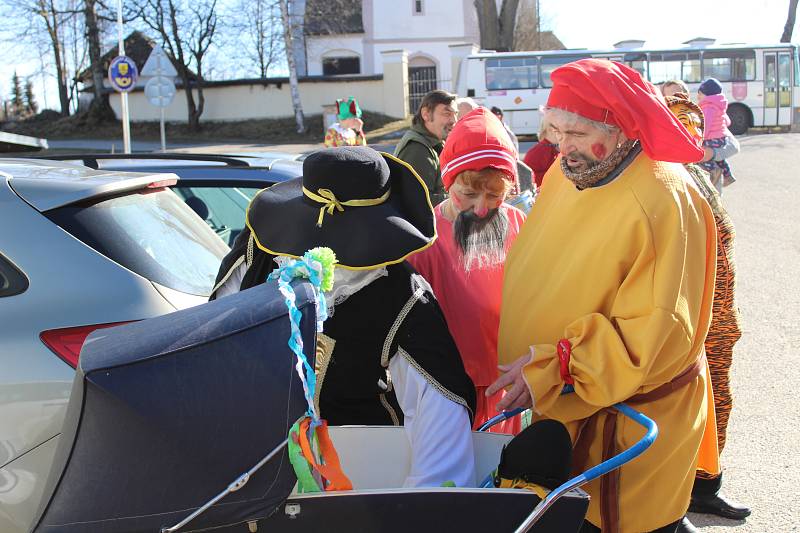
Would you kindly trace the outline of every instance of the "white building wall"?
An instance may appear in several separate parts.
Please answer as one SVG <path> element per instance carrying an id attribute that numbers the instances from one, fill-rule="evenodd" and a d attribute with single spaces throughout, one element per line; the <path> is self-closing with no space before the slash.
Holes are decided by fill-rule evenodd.
<path id="1" fill-rule="evenodd" d="M 415 57 L 427 57 L 437 66 L 437 75 L 443 89 L 453 89 L 451 82 L 453 78 L 450 45 L 479 41 L 479 33 L 473 0 L 423 0 L 423 14 L 414 15 L 414 0 L 363 0 L 362 14 L 365 33 L 333 36 L 306 36 L 306 45 L 309 75 L 322 75 L 322 57 L 352 51 L 361 58 L 361 74 L 383 74 L 382 52 L 393 50 L 407 50 L 409 63 L 413 67 Z"/>
<path id="2" fill-rule="evenodd" d="M 420 39 L 429 40 L 435 38 L 448 38 L 463 39 L 465 26 L 464 0 L 423 0 L 423 15 L 417 15 L 413 13 L 413 0 L 364 0 L 364 4 L 372 1 L 373 17 L 372 38 L 378 41 L 386 39 L 401 41 L 412 39 Z M 371 28 L 364 28 L 369 33 Z"/>

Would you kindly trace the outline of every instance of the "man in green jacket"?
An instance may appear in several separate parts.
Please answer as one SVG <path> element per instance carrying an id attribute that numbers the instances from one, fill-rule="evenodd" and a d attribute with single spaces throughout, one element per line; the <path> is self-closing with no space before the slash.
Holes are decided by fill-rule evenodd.
<path id="1" fill-rule="evenodd" d="M 418 109 L 412 120 L 412 127 L 404 135 L 397 146 L 394 155 L 411 165 L 424 181 L 430 194 L 431 201 L 434 206 L 441 202 L 446 196 L 442 182 L 439 157 L 444 145 L 444 141 L 456 122 L 457 112 L 456 103 L 456 95 L 442 90 L 433 90 L 424 96 Z"/>

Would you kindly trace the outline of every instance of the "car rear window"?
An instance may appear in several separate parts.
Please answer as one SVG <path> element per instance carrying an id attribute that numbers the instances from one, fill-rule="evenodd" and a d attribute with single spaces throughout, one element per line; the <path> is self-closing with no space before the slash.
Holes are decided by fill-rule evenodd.
<path id="1" fill-rule="evenodd" d="M 211 291 L 221 260 L 229 250 L 225 243 L 169 189 L 146 189 L 131 194 L 65 206 L 45 213 L 48 218 L 74 236 L 115 262 L 152 281 L 175 290 L 190 294 L 207 296 Z"/>
<path id="2" fill-rule="evenodd" d="M 247 208 L 251 200 L 261 188 L 232 186 L 228 187 L 212 186 L 196 186 L 184 187 L 179 184 L 172 188 L 222 239 L 232 246 L 236 238 L 244 228 Z"/>

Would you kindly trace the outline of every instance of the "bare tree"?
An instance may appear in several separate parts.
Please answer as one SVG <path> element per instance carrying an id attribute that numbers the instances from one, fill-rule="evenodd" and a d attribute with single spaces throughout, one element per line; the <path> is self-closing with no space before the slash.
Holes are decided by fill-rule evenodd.
<path id="1" fill-rule="evenodd" d="M 290 51 L 294 51 L 293 42 L 293 26 L 292 21 L 289 16 L 289 9 L 288 2 L 291 0 L 279 0 L 285 46 L 287 63 L 289 72 L 290 86 L 291 97 L 297 126 L 297 132 L 301 134 L 305 133 L 306 129 L 303 110 L 299 92 L 297 70 L 294 54 Z"/>
<path id="2" fill-rule="evenodd" d="M 796 20 L 796 15 L 798 4 L 798 0 L 790 0 L 789 5 L 789 9 L 787 19 L 782 36 L 780 42 L 785 43 L 791 42 L 792 35 Z"/>
<path id="3" fill-rule="evenodd" d="M 105 76 L 101 59 L 102 55 L 100 32 L 100 26 L 97 8 L 97 0 L 83 0 L 83 10 L 85 30 L 93 88 L 94 97 L 92 106 L 102 105 L 103 97 L 103 81 Z"/>
<path id="4" fill-rule="evenodd" d="M 217 27 L 217 0 L 137 0 L 135 7 L 137 18 L 159 35 L 164 49 L 177 61 L 176 68 L 181 79 L 186 96 L 189 128 L 196 130 L 200 130 L 200 119 L 204 110 L 205 98 L 203 90 L 204 82 L 203 71 L 204 65 L 203 61 L 215 38 Z M 197 95 L 196 102 L 194 94 L 195 90 Z"/>
<path id="5" fill-rule="evenodd" d="M 517 20 L 517 14 L 520 0 L 503 0 L 498 15 L 496 0 L 475 0 L 474 3 L 478 17 L 479 28 L 480 32 L 481 48 L 490 50 L 509 51 L 513 49 L 514 41 L 514 33 Z"/>
<path id="6" fill-rule="evenodd" d="M 0 6 L 0 23 L 9 36 L 9 44 L 16 49 L 20 57 L 35 58 L 36 54 L 49 56 L 57 84 L 62 116 L 68 115 L 70 107 L 69 88 L 69 74 L 67 66 L 67 55 L 64 42 L 65 26 L 74 14 L 69 8 L 69 0 L 5 0 Z"/>
<path id="7" fill-rule="evenodd" d="M 256 67 L 259 77 L 263 79 L 267 78 L 270 68 L 276 63 L 281 60 L 284 49 L 282 24 L 278 0 L 238 0 L 226 16 L 228 37 L 231 42 L 230 46 L 234 47 L 249 60 L 247 72 L 251 72 L 251 68 Z"/>
<path id="8" fill-rule="evenodd" d="M 70 108 L 77 109 L 79 80 L 77 74 L 86 68 L 88 57 L 83 20 L 81 16 L 82 0 L 66 0 L 68 12 L 72 15 L 64 21 L 62 37 L 67 74 Z"/>
<path id="9" fill-rule="evenodd" d="M 547 50 L 564 49 L 563 44 L 547 28 L 552 26 L 552 19 L 548 17 L 546 13 L 542 13 L 540 8 L 541 0 L 520 0 L 516 24 L 514 30 L 513 51 L 534 50 Z"/>

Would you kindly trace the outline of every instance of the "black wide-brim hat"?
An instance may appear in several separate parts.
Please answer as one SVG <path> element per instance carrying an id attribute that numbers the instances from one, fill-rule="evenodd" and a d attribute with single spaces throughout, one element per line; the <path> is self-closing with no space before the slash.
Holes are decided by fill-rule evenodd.
<path id="1" fill-rule="evenodd" d="M 407 257 L 430 246 L 436 238 L 435 220 L 427 187 L 410 165 L 388 154 L 366 147 L 337 147 L 314 152 L 304 160 L 302 177 L 276 184 L 259 192 L 248 206 L 246 222 L 261 250 L 273 255 L 300 257 L 308 250 L 317 247 L 330 247 L 338 258 L 337 266 L 355 270 L 371 269 L 404 261 Z"/>

